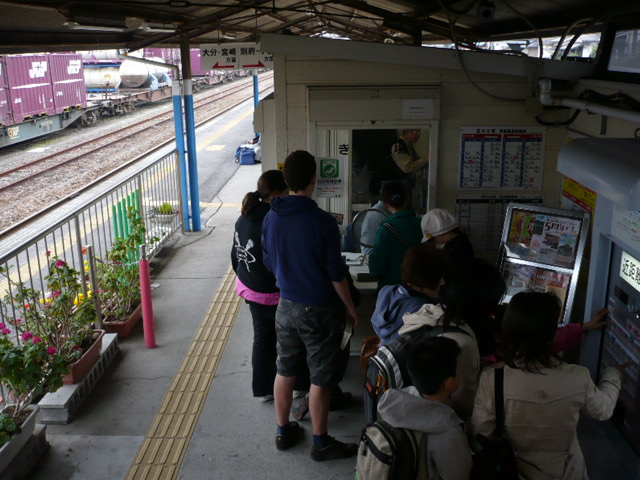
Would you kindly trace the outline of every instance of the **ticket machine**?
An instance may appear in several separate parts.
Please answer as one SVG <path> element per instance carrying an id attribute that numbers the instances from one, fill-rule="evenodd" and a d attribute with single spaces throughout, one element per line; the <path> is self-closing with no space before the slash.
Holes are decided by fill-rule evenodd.
<path id="1" fill-rule="evenodd" d="M 585 318 L 589 318 L 601 308 L 608 307 L 610 312 L 608 317 L 609 325 L 601 332 L 592 332 L 588 334 L 581 350 L 580 362 L 589 368 L 594 379 L 598 380 L 606 367 L 631 362 L 627 370 L 630 377 L 624 384 L 613 419 L 620 431 L 636 451 L 640 453 L 640 386 L 638 382 L 640 363 L 640 161 L 640 141 L 631 139 L 576 139 L 566 145 L 559 154 L 558 171 L 598 193 L 593 223 L 591 255 Z"/>

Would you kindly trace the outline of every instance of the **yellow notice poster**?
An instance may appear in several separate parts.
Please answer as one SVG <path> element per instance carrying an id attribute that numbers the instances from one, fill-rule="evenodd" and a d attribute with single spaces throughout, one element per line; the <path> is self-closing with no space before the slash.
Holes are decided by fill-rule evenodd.
<path id="1" fill-rule="evenodd" d="M 563 183 L 561 205 L 562 208 L 575 211 L 589 212 L 592 216 L 595 210 L 597 193 L 574 180 L 568 177 L 564 177 Z"/>

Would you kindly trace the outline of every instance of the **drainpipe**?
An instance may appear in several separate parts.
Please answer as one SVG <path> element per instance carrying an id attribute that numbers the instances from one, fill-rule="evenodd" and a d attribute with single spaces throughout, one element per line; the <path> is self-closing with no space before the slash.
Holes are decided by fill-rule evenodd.
<path id="1" fill-rule="evenodd" d="M 555 96 L 551 96 L 552 83 L 551 79 L 546 78 L 538 80 L 539 94 L 539 99 L 542 105 L 549 106 L 563 106 L 585 111 L 610 117 L 624 120 L 635 123 L 640 123 L 640 112 L 633 111 L 622 109 L 571 97 Z"/>
<path id="2" fill-rule="evenodd" d="M 176 146 L 180 168 L 181 186 L 181 200 L 182 204 L 181 209 L 183 216 L 183 228 L 189 230 L 188 195 L 188 179 L 186 165 L 186 157 L 184 137 L 184 130 L 182 112 L 182 95 L 179 78 L 180 78 L 179 67 L 175 65 L 163 63 L 132 56 L 124 55 L 118 53 L 117 57 L 123 59 L 134 61 L 140 63 L 158 66 L 171 69 L 175 74 L 175 78 L 172 82 L 172 95 L 174 114 L 174 123 L 176 135 Z"/>

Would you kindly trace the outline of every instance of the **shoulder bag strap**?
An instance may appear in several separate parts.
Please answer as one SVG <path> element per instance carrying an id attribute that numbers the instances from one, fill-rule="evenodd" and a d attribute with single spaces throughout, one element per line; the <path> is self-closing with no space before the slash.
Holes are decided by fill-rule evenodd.
<path id="1" fill-rule="evenodd" d="M 383 226 L 389 230 L 402 244 L 405 248 L 409 249 L 409 245 L 407 242 L 398 231 L 394 226 L 388 223 L 383 223 Z"/>
<path id="2" fill-rule="evenodd" d="M 504 426 L 505 419 L 504 404 L 504 367 L 494 369 L 495 377 L 495 399 L 496 421 L 496 434 L 499 436 L 503 436 L 505 427 Z"/>

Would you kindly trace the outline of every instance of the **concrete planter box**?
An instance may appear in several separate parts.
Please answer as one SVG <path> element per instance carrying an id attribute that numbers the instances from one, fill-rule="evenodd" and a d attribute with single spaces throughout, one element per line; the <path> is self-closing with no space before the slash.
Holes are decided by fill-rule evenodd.
<path id="1" fill-rule="evenodd" d="M 28 407 L 32 410 L 30 414 L 21 426 L 22 431 L 19 433 L 11 437 L 11 440 L 0 448 L 0 472 L 3 472 L 12 461 L 18 454 L 34 433 L 38 408 L 36 405 Z"/>

